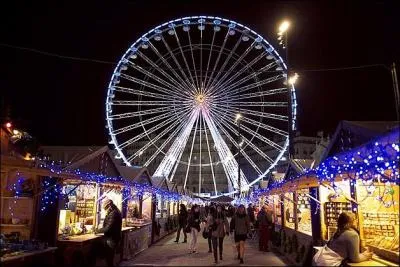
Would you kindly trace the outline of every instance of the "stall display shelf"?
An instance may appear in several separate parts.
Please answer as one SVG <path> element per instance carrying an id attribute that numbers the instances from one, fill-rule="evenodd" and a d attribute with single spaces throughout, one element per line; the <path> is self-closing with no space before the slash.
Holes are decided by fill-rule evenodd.
<path id="1" fill-rule="evenodd" d="M 311 216 L 311 211 L 310 200 L 305 190 L 302 190 L 298 192 L 297 201 L 298 221 L 298 231 L 299 231 L 308 235 L 312 235 Z"/>
<path id="2" fill-rule="evenodd" d="M 328 203 L 324 203 L 325 219 L 326 224 L 331 227 L 336 227 L 337 225 L 337 220 L 339 216 L 342 212 L 351 212 L 351 203 L 347 202 L 326 202 Z"/>

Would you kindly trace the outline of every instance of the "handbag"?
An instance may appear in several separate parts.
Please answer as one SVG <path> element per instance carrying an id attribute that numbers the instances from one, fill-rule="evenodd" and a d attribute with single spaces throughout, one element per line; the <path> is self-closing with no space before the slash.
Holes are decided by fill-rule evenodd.
<path id="1" fill-rule="evenodd" d="M 202 233 L 202 235 L 204 239 L 208 239 L 208 238 L 210 234 L 210 232 L 205 230 L 207 229 L 205 227 Z"/>
<path id="2" fill-rule="evenodd" d="M 312 260 L 312 266 L 341 266 L 343 259 L 340 255 L 331 249 L 326 245 L 322 247 L 313 247 L 319 250 L 318 251 L 314 256 Z"/>

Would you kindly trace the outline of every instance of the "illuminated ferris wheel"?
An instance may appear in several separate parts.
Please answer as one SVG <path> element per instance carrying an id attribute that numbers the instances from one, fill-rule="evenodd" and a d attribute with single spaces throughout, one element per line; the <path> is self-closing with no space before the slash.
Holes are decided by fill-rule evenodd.
<path id="1" fill-rule="evenodd" d="M 152 29 L 139 38 L 125 53 L 115 69 L 109 84 L 106 102 L 106 117 L 110 140 L 117 152 L 117 157 L 122 159 L 126 165 L 132 166 L 139 162 L 141 166 L 149 167 L 154 177 L 163 177 L 186 188 L 189 183 L 199 185 L 195 188 L 200 193 L 206 189 L 216 195 L 222 179 L 227 185 L 230 195 L 239 189 L 238 178 L 240 174 L 240 189 L 245 190 L 271 172 L 284 154 L 288 146 L 289 111 L 295 120 L 296 108 L 294 86 L 290 87 L 292 97 L 288 98 L 288 88 L 286 84 L 286 65 L 275 49 L 261 36 L 244 25 L 223 18 L 204 16 L 195 16 L 182 18 L 167 22 Z M 289 105 L 290 98 L 293 104 Z"/>

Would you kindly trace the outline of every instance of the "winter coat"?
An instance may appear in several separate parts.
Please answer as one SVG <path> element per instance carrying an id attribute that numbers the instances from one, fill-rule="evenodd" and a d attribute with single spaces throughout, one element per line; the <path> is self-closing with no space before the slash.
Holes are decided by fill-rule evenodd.
<path id="1" fill-rule="evenodd" d="M 231 231 L 235 231 L 235 235 L 247 235 L 250 230 L 250 223 L 249 216 L 246 214 L 240 214 L 236 213 L 234 217 L 232 218 L 230 228 Z"/>
<path id="2" fill-rule="evenodd" d="M 214 215 L 216 216 L 214 218 L 214 216 L 210 214 L 207 218 L 207 228 L 211 228 L 212 236 L 212 237 L 216 237 L 223 238 L 228 231 L 229 233 L 229 224 L 227 218 L 224 214 L 218 213 Z"/>
<path id="3" fill-rule="evenodd" d="M 188 214 L 186 210 L 180 210 L 179 212 L 179 216 L 178 218 L 179 222 L 179 226 L 181 227 L 185 227 L 187 224 Z"/>
<path id="4" fill-rule="evenodd" d="M 257 220 L 260 227 L 267 227 L 271 226 L 273 222 L 272 219 L 272 212 L 270 211 L 264 212 L 266 211 L 262 210 L 258 213 L 257 218 Z"/>
<path id="5" fill-rule="evenodd" d="M 104 237 L 109 240 L 111 240 L 117 243 L 121 240 L 122 220 L 122 216 L 120 211 L 118 209 L 113 203 L 112 205 L 106 216 L 103 224 L 103 228 L 97 230 L 98 233 L 104 233 Z"/>
<path id="6" fill-rule="evenodd" d="M 254 209 L 253 207 L 248 207 L 247 209 L 247 213 L 249 217 L 250 221 L 250 222 L 254 223 L 255 222 L 255 218 Z"/>
<path id="7" fill-rule="evenodd" d="M 191 228 L 195 228 L 196 229 L 200 232 L 200 212 L 199 212 L 190 213 L 190 214 L 188 218 L 188 224 Z"/>

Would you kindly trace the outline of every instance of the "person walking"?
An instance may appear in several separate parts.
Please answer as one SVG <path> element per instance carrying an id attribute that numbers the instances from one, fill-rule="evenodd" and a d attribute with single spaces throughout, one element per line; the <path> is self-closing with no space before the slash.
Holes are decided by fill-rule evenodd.
<path id="1" fill-rule="evenodd" d="M 210 232 L 209 236 L 211 236 L 212 240 L 214 259 L 214 261 L 217 265 L 218 261 L 218 250 L 219 252 L 219 259 L 222 260 L 223 250 L 223 243 L 225 235 L 229 235 L 229 226 L 227 218 L 221 206 L 217 206 L 216 210 L 210 213 L 207 219 L 207 225 L 209 226 Z"/>
<path id="2" fill-rule="evenodd" d="M 272 223 L 273 225 L 272 218 L 272 211 L 268 209 L 268 205 L 263 205 L 257 216 L 257 220 L 259 228 L 259 250 L 262 251 L 267 252 L 269 251 L 268 246 L 268 245 L 270 238 L 270 233 L 272 229 Z"/>
<path id="3" fill-rule="evenodd" d="M 185 205 L 184 204 L 180 204 L 180 206 L 178 218 L 178 227 L 177 234 L 175 242 L 178 243 L 179 243 L 181 229 L 183 231 L 184 235 L 184 239 L 183 243 L 187 243 L 187 234 L 185 230 L 186 224 L 187 226 L 188 213 Z"/>
<path id="4" fill-rule="evenodd" d="M 188 218 L 188 224 L 191 230 L 191 239 L 189 245 L 189 253 L 197 253 L 197 240 L 198 234 L 200 231 L 200 213 L 199 206 L 195 204 L 192 208 Z"/>
<path id="5" fill-rule="evenodd" d="M 212 253 L 212 238 L 211 234 L 212 230 L 211 228 L 212 224 L 212 221 L 209 220 L 209 218 L 212 218 L 216 211 L 213 205 L 208 208 L 208 213 L 205 220 L 205 228 L 208 233 L 207 239 L 208 243 L 208 249 L 209 247 L 208 253 Z"/>
<path id="6" fill-rule="evenodd" d="M 255 209 L 252 204 L 251 202 L 248 206 L 247 211 L 247 213 L 249 217 L 250 222 L 254 225 L 256 220 L 255 215 Z"/>
<path id="7" fill-rule="evenodd" d="M 114 257 L 116 252 L 116 248 L 117 248 L 121 240 L 122 220 L 122 216 L 120 211 L 115 205 L 112 200 L 106 199 L 103 203 L 103 208 L 106 210 L 107 214 L 104 220 L 103 227 L 99 229 L 95 229 L 96 234 L 100 233 L 104 233 L 104 240 L 105 242 L 103 248 L 104 249 L 107 266 L 114 266 Z"/>
<path id="8" fill-rule="evenodd" d="M 233 218 L 232 217 L 230 228 L 231 232 L 234 232 L 234 239 L 238 254 L 238 259 L 240 260 L 240 264 L 244 263 L 243 257 L 244 259 L 245 241 L 246 239 L 250 229 L 250 222 L 249 217 L 246 213 L 245 206 L 241 204 L 238 208 Z"/>

